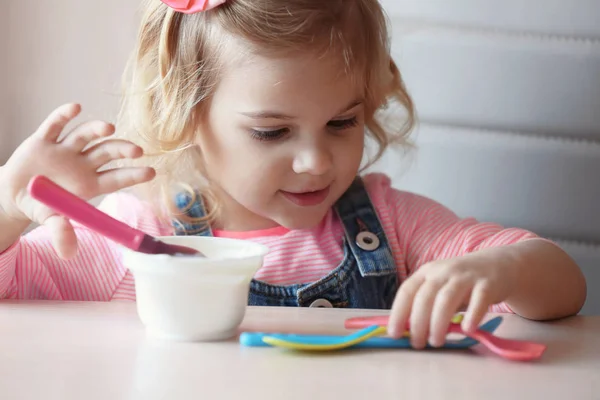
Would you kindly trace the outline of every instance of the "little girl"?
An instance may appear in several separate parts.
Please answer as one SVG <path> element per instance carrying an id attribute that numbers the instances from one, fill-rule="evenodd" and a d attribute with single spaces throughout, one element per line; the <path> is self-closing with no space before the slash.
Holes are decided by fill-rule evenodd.
<path id="1" fill-rule="evenodd" d="M 474 330 L 488 310 L 514 312 L 526 318 L 541 320 L 577 314 L 586 298 L 586 284 L 578 267 L 558 246 L 529 232 L 461 218 L 431 199 L 394 189 L 384 174 L 360 175 L 367 136 L 378 145 L 377 157 L 392 143 L 406 144 L 413 122 L 413 105 L 390 53 L 384 13 L 376 0 L 186 0 L 148 0 L 128 74 L 128 85 L 119 126 L 120 138 L 111 138 L 116 128 L 102 121 L 87 122 L 65 134 L 64 127 L 81 112 L 75 103 L 57 108 L 17 150 L 0 170 L 0 294 L 2 298 L 105 301 L 135 299 L 133 277 L 124 265 L 117 245 L 45 208 L 27 195 L 26 187 L 31 177 L 42 173 L 86 200 L 109 193 L 99 208 L 117 218 L 152 235 L 210 235 L 245 239 L 265 244 L 272 250 L 250 286 L 250 305 L 374 308 L 391 309 L 390 334 L 399 336 L 409 321 L 413 347 L 442 346 L 451 316 L 465 307 L 464 329 Z M 384 124 L 384 114 L 399 105 L 404 111 L 405 124 Z M 43 225 L 21 237 L 31 220 Z M 135 193 L 120 191 L 135 186 Z"/>

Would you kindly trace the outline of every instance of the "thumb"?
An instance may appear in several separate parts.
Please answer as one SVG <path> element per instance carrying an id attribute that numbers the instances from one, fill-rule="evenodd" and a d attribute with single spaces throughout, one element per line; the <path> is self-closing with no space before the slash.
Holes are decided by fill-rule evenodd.
<path id="1" fill-rule="evenodd" d="M 52 237 L 52 243 L 59 256 L 64 259 L 71 259 L 77 254 L 77 238 L 73 226 L 67 218 L 57 215 L 51 215 L 43 224 L 51 231 Z"/>

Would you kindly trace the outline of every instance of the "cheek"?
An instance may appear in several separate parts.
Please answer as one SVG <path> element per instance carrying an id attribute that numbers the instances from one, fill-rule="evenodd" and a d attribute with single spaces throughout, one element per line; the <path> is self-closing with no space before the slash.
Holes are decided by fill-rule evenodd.
<path id="1" fill-rule="evenodd" d="M 343 144 L 336 147 L 336 163 L 349 171 L 350 173 L 352 169 L 358 169 L 358 166 L 361 162 L 364 149 L 364 134 L 358 132 L 352 138 L 348 138 L 348 141 Z"/>
<path id="2" fill-rule="evenodd" d="M 262 146 L 237 140 L 233 141 L 219 140 L 205 141 L 202 151 L 209 176 L 228 192 L 236 197 L 240 196 L 250 198 L 260 197 L 262 192 L 269 192 L 283 181 L 286 167 L 290 163 L 275 150 L 271 149 L 266 149 Z"/>
<path id="3" fill-rule="evenodd" d="M 218 135 L 209 130 L 199 137 L 197 141 L 203 161 L 210 176 L 214 178 L 222 177 L 230 174 L 234 170 L 238 169 L 242 165 L 248 164 L 248 153 L 244 150 L 244 146 L 240 145 L 240 141 L 235 139 L 235 135 L 228 133 L 226 130 L 220 129 Z"/>
<path id="4" fill-rule="evenodd" d="M 289 163 L 285 157 L 282 157 L 280 153 L 274 149 L 264 150 L 266 149 L 255 149 L 247 148 L 242 151 L 240 148 L 240 156 L 235 162 L 242 165 L 238 169 L 238 175 L 243 182 L 240 184 L 248 185 L 252 185 L 258 188 L 266 188 L 279 185 L 286 175 L 289 168 Z"/>
<path id="5" fill-rule="evenodd" d="M 271 210 L 273 197 L 286 182 L 285 168 L 281 160 L 263 152 L 253 152 L 239 149 L 237 157 L 228 164 L 222 166 L 218 183 L 236 202 L 253 212 L 260 215 L 267 215 Z"/>

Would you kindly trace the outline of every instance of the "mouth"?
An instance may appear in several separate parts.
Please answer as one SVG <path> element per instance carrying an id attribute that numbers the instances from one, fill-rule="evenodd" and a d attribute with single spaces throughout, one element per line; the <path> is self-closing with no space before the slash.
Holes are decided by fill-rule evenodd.
<path id="1" fill-rule="evenodd" d="M 319 205 L 325 201 L 329 194 L 330 186 L 321 189 L 299 192 L 280 191 L 284 197 L 296 205 L 303 207 L 307 207 Z"/>

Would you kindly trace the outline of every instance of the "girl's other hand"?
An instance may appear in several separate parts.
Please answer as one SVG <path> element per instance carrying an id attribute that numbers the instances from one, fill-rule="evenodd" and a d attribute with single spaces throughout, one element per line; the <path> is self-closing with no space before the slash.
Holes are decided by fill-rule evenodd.
<path id="1" fill-rule="evenodd" d="M 400 286 L 392 307 L 388 330 L 393 337 L 401 337 L 409 320 L 412 346 L 419 349 L 425 347 L 428 342 L 436 348 L 444 345 L 449 325 L 454 315 L 468 304 L 462 327 L 464 331 L 475 331 L 491 305 L 499 303 L 508 298 L 513 288 L 516 277 L 515 264 L 509 259 L 494 259 L 486 256 L 486 250 L 453 259 L 434 261 L 422 266 Z"/>

